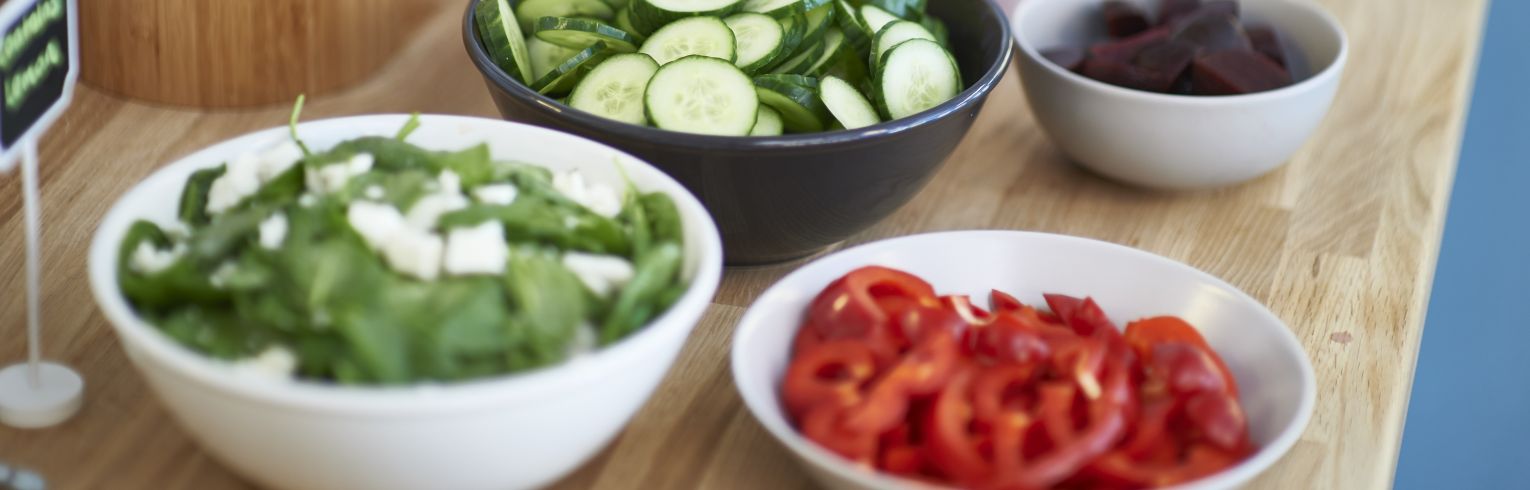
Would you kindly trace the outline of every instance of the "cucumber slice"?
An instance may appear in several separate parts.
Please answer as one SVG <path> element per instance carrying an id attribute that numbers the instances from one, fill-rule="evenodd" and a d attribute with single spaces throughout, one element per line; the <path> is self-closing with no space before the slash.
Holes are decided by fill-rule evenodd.
<path id="1" fill-rule="evenodd" d="M 622 8 L 616 14 L 614 22 L 617 27 L 628 33 L 636 38 L 641 42 L 646 37 L 646 33 L 642 32 L 633 24 L 631 10 L 627 8 Z"/>
<path id="2" fill-rule="evenodd" d="M 571 49 L 584 49 L 598 42 L 604 42 L 608 48 L 616 52 L 629 53 L 637 51 L 638 40 L 623 30 L 605 23 L 593 20 L 558 17 L 542 17 L 536 21 L 535 36 L 542 40 Z"/>
<path id="3" fill-rule="evenodd" d="M 805 9 L 810 10 L 818 8 L 822 6 L 831 4 L 833 0 L 803 0 L 804 5 Z"/>
<path id="4" fill-rule="evenodd" d="M 859 10 L 859 17 L 870 33 L 878 33 L 887 24 L 901 19 L 884 10 L 873 5 L 862 5 Z"/>
<path id="5" fill-rule="evenodd" d="M 810 65 L 804 73 L 810 76 L 819 76 L 831 66 L 831 62 L 837 59 L 841 54 L 843 47 L 844 36 L 838 28 L 830 28 L 824 36 L 823 47 L 824 45 L 824 51 L 814 63 Z"/>
<path id="6" fill-rule="evenodd" d="M 635 14 L 649 25 L 658 28 L 682 18 L 700 16 L 724 17 L 738 11 L 743 5 L 743 0 L 632 0 Z"/>
<path id="7" fill-rule="evenodd" d="M 537 81 L 562 63 L 578 54 L 581 50 L 567 48 L 550 43 L 533 36 L 526 40 L 530 60 L 531 72 L 530 80 Z"/>
<path id="8" fill-rule="evenodd" d="M 849 83 L 865 94 L 871 94 L 875 92 L 875 87 L 871 80 L 867 66 L 866 60 L 856 54 L 849 46 L 847 37 L 846 45 L 836 62 L 832 63 L 824 72 L 824 76 L 835 76 Z"/>
<path id="9" fill-rule="evenodd" d="M 768 15 L 777 19 L 783 19 L 805 14 L 808 10 L 803 0 L 747 0 L 742 7 L 745 12 L 759 13 Z"/>
<path id="10" fill-rule="evenodd" d="M 781 116 L 779 112 L 768 106 L 761 105 L 758 112 L 756 122 L 750 133 L 750 136 L 779 136 L 783 134 L 784 130 Z"/>
<path id="11" fill-rule="evenodd" d="M 783 62 L 771 70 L 771 73 L 784 74 L 805 74 L 807 70 L 823 53 L 825 46 L 823 43 L 816 43 L 809 46 L 806 45 L 799 49 L 799 53 Z"/>
<path id="12" fill-rule="evenodd" d="M 879 107 L 889 119 L 897 119 L 918 113 L 936 106 L 956 96 L 962 89 L 961 77 L 956 63 L 949 53 L 936 42 L 922 39 L 915 39 L 901 43 L 888 51 L 878 71 L 877 82 L 877 97 Z"/>
<path id="13" fill-rule="evenodd" d="M 520 24 L 521 29 L 528 32 L 532 31 L 536 21 L 543 17 L 584 17 L 607 21 L 614 19 L 615 12 L 609 4 L 602 0 L 520 0 L 515 12 Z"/>
<path id="14" fill-rule="evenodd" d="M 846 41 L 856 53 L 868 53 L 874 33 L 867 30 L 866 26 L 859 20 L 859 16 L 854 7 L 846 0 L 834 0 L 836 23 L 846 37 Z"/>
<path id="15" fill-rule="evenodd" d="M 926 0 L 866 0 L 865 4 L 875 6 L 893 15 L 902 19 L 913 20 L 918 20 L 924 18 L 926 7 Z"/>
<path id="16" fill-rule="evenodd" d="M 784 128 L 792 132 L 817 132 L 823 130 L 827 121 L 832 119 L 815 90 L 788 83 L 778 83 L 766 77 L 759 77 L 754 80 L 760 102 L 780 112 Z"/>
<path id="17" fill-rule="evenodd" d="M 819 85 L 819 79 L 812 77 L 802 75 L 790 74 L 767 74 L 755 77 L 755 81 L 756 85 L 773 85 L 784 84 L 793 85 L 810 89 L 817 89 Z"/>
<path id="18" fill-rule="evenodd" d="M 768 65 L 782 54 L 785 34 L 780 23 L 775 19 L 767 15 L 755 13 L 739 13 L 724 19 L 725 24 L 734 32 L 736 56 L 735 64 L 748 73 L 753 73 Z"/>
<path id="19" fill-rule="evenodd" d="M 821 80 L 820 91 L 820 98 L 833 116 L 838 121 L 847 129 L 854 129 L 873 125 L 882 122 L 876 110 L 863 94 L 849 83 L 837 77 L 829 76 Z"/>
<path id="20" fill-rule="evenodd" d="M 576 86 L 582 77 L 612 53 L 606 47 L 604 43 L 597 43 L 581 51 L 571 58 L 562 63 L 537 80 L 530 88 L 542 94 L 552 96 L 561 96 Z"/>
<path id="21" fill-rule="evenodd" d="M 627 23 L 632 27 L 634 32 L 644 37 L 651 35 L 653 31 L 657 29 L 657 26 L 651 24 L 641 16 L 636 13 L 636 9 L 639 2 L 638 0 L 632 0 L 624 11 L 627 13 Z"/>
<path id="22" fill-rule="evenodd" d="M 668 24 L 653 33 L 639 51 L 650 56 L 661 65 L 665 65 L 674 60 L 693 55 L 707 56 L 733 62 L 736 58 L 736 42 L 733 31 L 720 19 L 713 17 L 690 17 Z"/>
<path id="23" fill-rule="evenodd" d="M 603 0 L 604 2 L 620 15 L 620 12 L 625 9 L 630 2 L 627 0 Z"/>
<path id="24" fill-rule="evenodd" d="M 475 7 L 475 16 L 480 36 L 492 60 L 506 73 L 523 83 L 528 83 L 533 80 L 529 56 L 522 31 L 507 0 L 481 0 Z"/>
<path id="25" fill-rule="evenodd" d="M 649 82 L 660 66 L 647 55 L 640 53 L 612 55 L 590 71 L 577 86 L 569 98 L 568 106 L 606 118 L 637 125 L 646 125 L 644 97 Z"/>
<path id="26" fill-rule="evenodd" d="M 747 136 L 755 124 L 760 102 L 752 81 L 731 62 L 705 56 L 692 55 L 671 62 L 662 66 L 650 80 L 644 99 L 649 120 L 658 128 L 692 133 L 731 136 Z"/>
<path id="27" fill-rule="evenodd" d="M 941 46 L 949 48 L 948 30 L 944 22 L 934 17 L 925 16 L 920 22 L 931 34 L 935 36 L 937 41 Z"/>
<path id="28" fill-rule="evenodd" d="M 810 11 L 806 14 L 807 22 L 807 31 L 804 36 L 803 44 L 815 43 L 820 41 L 829 28 L 833 26 L 834 14 L 834 8 L 830 6 L 824 6 Z"/>
<path id="29" fill-rule="evenodd" d="M 805 37 L 807 28 L 806 14 L 778 20 L 784 32 L 782 52 L 777 56 L 775 60 L 762 71 L 768 71 L 795 54 Z"/>
<path id="30" fill-rule="evenodd" d="M 911 39 L 924 39 L 938 42 L 934 36 L 920 24 L 901 20 L 889 23 L 876 34 L 870 59 L 870 65 L 873 69 L 877 67 L 883 55 L 893 47 Z"/>

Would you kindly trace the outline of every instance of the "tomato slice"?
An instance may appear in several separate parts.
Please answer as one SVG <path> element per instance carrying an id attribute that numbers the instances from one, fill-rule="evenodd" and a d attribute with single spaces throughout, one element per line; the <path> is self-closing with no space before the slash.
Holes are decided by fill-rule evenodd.
<path id="1" fill-rule="evenodd" d="M 1013 296 L 1001 291 L 995 289 L 990 291 L 990 307 L 995 314 L 1016 311 L 1027 307 Z"/>
<path id="2" fill-rule="evenodd" d="M 1151 359 L 1156 345 L 1177 342 L 1191 345 L 1201 349 L 1215 366 L 1223 378 L 1226 389 L 1236 397 L 1239 392 L 1235 378 L 1225 364 L 1196 329 L 1180 318 L 1171 316 L 1160 316 L 1135 321 L 1128 324 L 1125 335 L 1127 341 L 1142 359 Z"/>
<path id="3" fill-rule="evenodd" d="M 802 427 L 803 434 L 809 439 L 837 454 L 861 464 L 872 465 L 877 455 L 877 434 L 848 429 L 843 423 L 847 408 L 825 403 L 816 406 L 809 410 L 803 418 Z"/>
<path id="4" fill-rule="evenodd" d="M 799 352 L 789 365 L 782 387 L 783 400 L 790 414 L 800 415 L 817 405 L 849 406 L 860 402 L 862 398 L 860 387 L 875 375 L 875 363 L 871 349 L 863 342 L 851 340 L 841 340 L 820 343 L 804 351 Z"/>
<path id="5" fill-rule="evenodd" d="M 876 299 L 887 297 L 904 297 L 929 306 L 938 306 L 933 287 L 921 279 L 908 273 L 880 266 L 869 266 L 855 270 L 831 284 L 816 297 L 809 307 L 807 318 L 807 326 L 816 330 L 824 339 L 865 338 L 887 325 L 889 318 L 879 305 Z"/>
<path id="6" fill-rule="evenodd" d="M 851 410 L 845 425 L 854 430 L 879 434 L 892 430 L 904 421 L 912 397 L 934 394 L 946 383 L 958 366 L 958 348 L 950 333 L 937 332 L 926 336 L 892 368 L 874 382 L 867 396 Z"/>

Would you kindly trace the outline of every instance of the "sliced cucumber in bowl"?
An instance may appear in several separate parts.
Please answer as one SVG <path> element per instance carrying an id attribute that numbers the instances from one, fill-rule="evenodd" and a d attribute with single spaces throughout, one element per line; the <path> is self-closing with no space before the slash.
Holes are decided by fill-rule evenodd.
<path id="1" fill-rule="evenodd" d="M 814 132 L 823 131 L 831 117 L 814 89 L 782 81 L 778 79 L 763 76 L 755 78 L 754 82 L 760 102 L 778 111 L 783 121 L 784 128 L 791 132 Z"/>
<path id="2" fill-rule="evenodd" d="M 692 133 L 726 136 L 747 136 L 755 125 L 760 102 L 753 83 L 745 74 L 730 62 L 713 57 L 694 55 L 675 60 L 659 68 L 649 82 L 644 99 L 648 118 L 655 126 L 664 129 Z"/>
<path id="3" fill-rule="evenodd" d="M 615 11 L 611 5 L 602 0 L 520 0 L 516 6 L 515 13 L 521 29 L 528 32 L 532 31 L 537 21 L 543 17 L 565 17 L 572 18 L 581 17 L 597 19 L 603 21 L 612 21 L 615 16 Z"/>
<path id="4" fill-rule="evenodd" d="M 735 64 L 747 73 L 753 73 L 767 66 L 783 53 L 786 34 L 781 24 L 776 19 L 763 14 L 746 12 L 732 15 L 723 20 L 734 33 L 736 55 Z"/>
<path id="5" fill-rule="evenodd" d="M 591 70 L 578 84 L 571 94 L 567 103 L 571 107 L 603 117 L 632 124 L 643 125 L 647 123 L 644 100 L 648 84 L 658 70 L 659 65 L 645 53 L 629 53 L 612 56 Z"/>
<path id="6" fill-rule="evenodd" d="M 508 0 L 481 0 L 475 7 L 474 14 L 480 37 L 493 62 L 505 72 L 523 83 L 531 83 L 534 79 L 532 75 L 530 58 L 522 31 Z"/>
<path id="7" fill-rule="evenodd" d="M 617 52 L 630 53 L 636 51 L 638 42 L 636 38 L 620 28 L 598 21 L 579 18 L 551 17 L 542 17 L 536 23 L 535 35 L 538 39 L 570 49 L 583 49 L 602 41 L 610 49 Z"/>
<path id="8" fill-rule="evenodd" d="M 873 43 L 869 60 L 870 65 L 873 69 L 879 66 L 881 58 L 893 47 L 905 41 L 916 39 L 924 39 L 938 42 L 936 37 L 921 25 L 913 22 L 900 20 L 892 22 L 883 27 L 876 35 Z"/>
<path id="9" fill-rule="evenodd" d="M 744 0 L 631 0 L 634 14 L 645 23 L 656 28 L 680 19 L 690 17 L 724 17 L 736 12 L 743 7 Z"/>
<path id="10" fill-rule="evenodd" d="M 666 25 L 651 34 L 641 48 L 640 52 L 647 54 L 662 66 L 681 58 L 694 55 L 706 56 L 733 62 L 736 58 L 736 41 L 733 31 L 725 22 L 715 17 L 690 17 Z"/>
<path id="11" fill-rule="evenodd" d="M 873 106 L 860 91 L 851 84 L 837 77 L 829 76 L 821 80 L 819 89 L 820 97 L 824 104 L 837 121 L 846 129 L 855 129 L 880 123 L 881 119 Z"/>
<path id="12" fill-rule="evenodd" d="M 572 49 L 556 45 L 533 36 L 526 39 L 526 43 L 530 60 L 531 74 L 531 80 L 538 80 L 567 60 L 572 58 L 579 53 L 582 49 Z"/>
<path id="13" fill-rule="evenodd" d="M 877 94 L 878 104 L 884 115 L 892 119 L 903 118 L 930 109 L 958 95 L 963 86 L 957 64 L 950 54 L 936 42 L 923 39 L 913 39 L 899 44 L 888 51 L 877 71 Z"/>
<path id="14" fill-rule="evenodd" d="M 529 87 L 543 95 L 560 96 L 567 93 L 576 86 L 583 76 L 600 63 L 612 53 L 602 42 L 597 43 L 581 51 L 551 70 Z"/>
<path id="15" fill-rule="evenodd" d="M 759 109 L 755 126 L 751 131 L 750 136 L 779 136 L 784 133 L 784 129 L 782 119 L 779 112 L 772 108 L 762 104 Z"/>

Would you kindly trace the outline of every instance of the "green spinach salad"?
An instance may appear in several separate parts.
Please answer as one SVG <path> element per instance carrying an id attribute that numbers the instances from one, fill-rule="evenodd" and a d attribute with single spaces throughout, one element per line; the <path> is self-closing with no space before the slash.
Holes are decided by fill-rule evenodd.
<path id="1" fill-rule="evenodd" d="M 948 49 L 946 24 L 926 12 L 926 0 L 476 0 L 474 16 L 479 38 L 490 58 L 508 77 L 539 93 L 558 98 L 572 108 L 622 122 L 684 132 L 727 136 L 772 136 L 864 127 L 926 111 L 955 97 L 964 87 L 957 64 Z"/>
<path id="2" fill-rule="evenodd" d="M 291 140 L 191 174 L 179 201 L 179 224 L 162 227 L 146 220 L 134 223 L 119 249 L 120 289 L 141 316 L 179 343 L 213 357 L 234 362 L 235 368 L 342 384 L 381 385 L 466 380 L 547 366 L 627 337 L 675 303 L 688 287 L 681 274 L 683 236 L 679 211 L 669 196 L 588 182 L 578 171 L 556 172 L 534 165 L 493 160 L 485 144 L 456 151 L 431 151 L 406 142 L 415 118 L 395 137 L 360 137 L 311 153 L 296 136 L 295 115 Z"/>

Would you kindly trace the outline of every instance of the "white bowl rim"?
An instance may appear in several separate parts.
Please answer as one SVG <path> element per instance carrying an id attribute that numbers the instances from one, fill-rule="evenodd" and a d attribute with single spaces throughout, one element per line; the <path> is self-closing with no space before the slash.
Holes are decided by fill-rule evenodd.
<path id="1" fill-rule="evenodd" d="M 185 347 L 154 328 L 136 314 L 121 293 L 116 278 L 118 242 L 106 240 L 104 230 L 112 224 L 139 220 L 141 214 L 120 206 L 125 199 L 152 181 L 171 178 L 172 169 L 193 166 L 216 155 L 232 156 L 257 144 L 287 135 L 288 126 L 263 129 L 217 142 L 161 167 L 117 198 L 92 237 L 88 268 L 91 289 L 102 312 L 127 348 L 142 348 L 144 354 L 168 366 L 173 374 L 252 402 L 300 410 L 337 413 L 355 416 L 415 416 L 423 413 L 483 409 L 507 400 L 535 399 L 533 394 L 579 386 L 610 376 L 613 364 L 629 363 L 636 351 L 653 349 L 671 331 L 692 327 L 678 318 L 683 311 L 705 311 L 720 283 L 723 251 L 717 226 L 697 198 L 678 182 L 649 163 L 602 143 L 536 126 L 495 119 L 450 115 L 420 114 L 421 125 L 456 124 L 484 127 L 500 126 L 512 131 L 529 132 L 540 141 L 568 140 L 572 144 L 593 145 L 614 153 L 627 171 L 653 172 L 660 189 L 674 199 L 682 213 L 694 218 L 701 229 L 697 267 L 685 294 L 667 311 L 621 341 L 580 358 L 534 370 L 454 383 L 421 384 L 393 387 L 333 385 L 295 379 L 266 379 L 238 375 L 221 362 Z M 411 115 L 401 114 L 375 114 L 304 121 L 296 130 L 343 132 L 342 128 L 372 124 L 402 125 Z"/>
<path id="2" fill-rule="evenodd" d="M 1330 83 L 1332 79 L 1340 76 L 1347 61 L 1349 50 L 1348 36 L 1341 23 L 1327 10 L 1312 0 L 1277 0 L 1309 10 L 1324 21 L 1324 26 L 1337 35 L 1339 48 L 1334 60 L 1322 70 L 1296 83 L 1276 89 L 1245 94 L 1209 96 L 1159 93 L 1123 87 L 1092 79 L 1065 69 L 1042 56 L 1036 47 L 1027 42 L 1020 29 L 1021 19 L 1045 1 L 1072 2 L 1076 0 L 1023 0 L 1010 18 L 1011 30 L 1015 43 L 1023 55 L 1031 58 L 1051 72 L 1071 81 L 1111 95 L 1154 101 L 1195 105 L 1209 105 L 1239 103 L 1254 103 L 1272 99 L 1294 97 L 1300 94 L 1316 90 Z"/>
<path id="3" fill-rule="evenodd" d="M 861 257 L 873 256 L 882 251 L 896 248 L 906 242 L 924 240 L 968 241 L 1001 238 L 1055 240 L 1082 248 L 1093 248 L 1112 253 L 1119 253 L 1145 260 L 1167 264 L 1183 270 L 1252 305 L 1263 320 L 1282 327 L 1280 337 L 1283 348 L 1302 353 L 1298 376 L 1303 387 L 1295 418 L 1272 441 L 1238 464 L 1208 477 L 1167 488 L 1178 490 L 1204 490 L 1228 488 L 1235 483 L 1249 480 L 1274 464 L 1300 439 L 1310 421 L 1316 403 L 1316 379 L 1310 357 L 1295 334 L 1281 319 L 1260 302 L 1217 277 L 1183 263 L 1143 250 L 1095 239 L 1042 232 L 999 230 L 955 230 L 902 236 L 864 244 L 827 255 L 797 269 L 780 279 L 754 301 L 758 306 L 763 299 L 783 293 L 788 283 L 799 281 L 815 269 L 862 262 Z M 837 455 L 809 441 L 781 418 L 763 418 L 759 407 L 779 404 L 779 393 L 764 400 L 740 388 L 745 369 L 738 355 L 750 331 L 766 327 L 762 323 L 763 312 L 752 306 L 741 318 L 735 330 L 730 362 L 736 388 L 752 416 L 778 440 L 803 459 L 842 478 L 875 488 L 926 488 L 930 485 L 859 468 Z"/>

